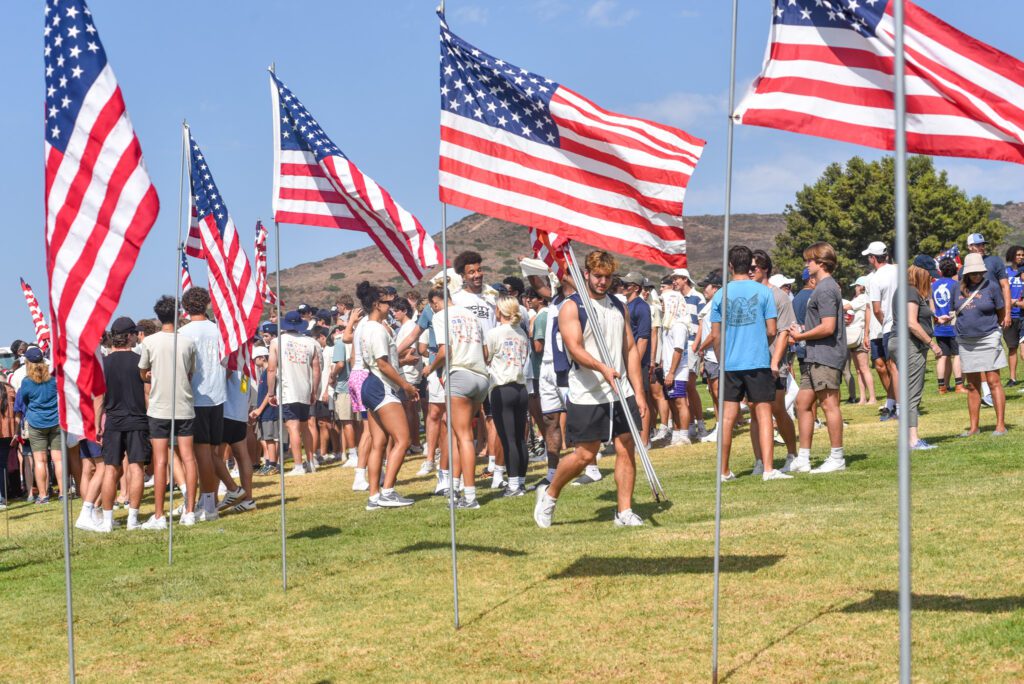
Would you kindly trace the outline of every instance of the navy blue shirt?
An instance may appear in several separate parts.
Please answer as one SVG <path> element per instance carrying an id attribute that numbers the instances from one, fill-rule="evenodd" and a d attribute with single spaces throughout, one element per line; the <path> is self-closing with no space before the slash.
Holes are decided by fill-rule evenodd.
<path id="1" fill-rule="evenodd" d="M 812 293 L 813 289 L 805 287 L 798 292 L 794 297 L 792 304 L 794 315 L 798 324 L 804 325 L 808 303 Z M 803 360 L 806 356 L 806 346 L 803 342 L 794 344 L 797 358 Z M 869 310 L 866 315 L 872 315 Z"/>
<path id="2" fill-rule="evenodd" d="M 957 337 L 976 338 L 985 336 L 999 329 L 999 320 L 997 314 L 997 309 L 1003 306 L 1003 297 L 998 285 L 993 283 L 987 279 L 983 282 L 977 295 L 970 302 L 961 308 L 961 304 L 973 294 L 963 295 L 957 287 L 955 307 L 958 311 L 956 323 Z"/>
<path id="3" fill-rule="evenodd" d="M 263 369 L 260 373 L 257 396 L 257 406 L 261 405 L 266 398 L 268 392 L 267 371 Z M 268 404 L 258 418 L 261 421 L 276 421 L 278 418 L 278 412 L 279 408 Z"/>
<path id="4" fill-rule="evenodd" d="M 1021 272 L 1012 266 L 1005 266 L 1005 274 L 1008 280 L 1011 300 L 1015 301 L 1021 298 L 1024 293 L 1024 281 L 1022 281 Z M 1021 318 L 1022 311 L 1020 307 L 1011 306 L 1011 318 L 1016 319 Z"/>
<path id="5" fill-rule="evenodd" d="M 645 339 L 649 342 L 641 359 L 641 367 L 648 367 L 650 363 L 651 346 L 650 343 L 652 332 L 652 323 L 650 307 L 642 298 L 638 296 L 626 304 L 629 311 L 631 329 L 635 342 Z"/>
<path id="6" fill-rule="evenodd" d="M 934 304 L 934 312 L 936 317 L 951 314 L 954 309 L 952 305 L 956 298 L 956 294 L 959 289 L 959 283 L 951 278 L 942 277 L 932 282 L 932 300 Z M 954 337 L 956 333 L 953 324 L 935 325 L 933 334 L 937 337 Z"/>
<path id="7" fill-rule="evenodd" d="M 16 408 L 24 407 L 24 416 L 29 426 L 38 429 L 50 428 L 59 425 L 59 419 L 57 395 L 55 378 L 51 377 L 46 383 L 38 384 L 27 377 L 23 379 L 16 397 Z"/>

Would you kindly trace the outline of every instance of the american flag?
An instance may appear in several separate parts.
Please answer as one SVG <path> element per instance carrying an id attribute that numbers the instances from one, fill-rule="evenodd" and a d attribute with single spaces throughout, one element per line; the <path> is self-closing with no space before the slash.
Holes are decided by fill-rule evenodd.
<path id="1" fill-rule="evenodd" d="M 685 190 L 706 143 L 680 130 L 604 110 L 582 96 L 553 81 L 482 52 L 450 32 L 441 13 L 440 93 L 441 97 L 440 201 L 517 223 L 563 234 L 569 238 L 655 263 L 677 267 L 686 265 L 686 247 L 682 216 Z"/>
<path id="2" fill-rule="evenodd" d="M 181 292 L 183 294 L 194 286 L 191 277 L 186 253 L 182 253 L 181 272 Z"/>
<path id="3" fill-rule="evenodd" d="M 21 287 L 33 321 L 35 329 L 35 335 L 37 344 L 44 352 L 49 349 L 51 334 L 50 329 L 46 322 L 44 314 L 32 289 L 24 279 L 20 279 Z"/>
<path id="4" fill-rule="evenodd" d="M 568 272 L 567 261 L 563 250 L 568 241 L 563 239 L 556 233 L 548 233 L 529 227 L 529 236 L 535 257 L 546 263 L 548 267 L 560 281 L 564 279 Z"/>
<path id="5" fill-rule="evenodd" d="M 954 260 L 958 267 L 962 266 L 959 247 L 958 245 L 954 245 L 936 256 L 936 261 L 941 261 L 942 259 L 949 258 Z"/>
<path id="6" fill-rule="evenodd" d="M 93 398 L 105 392 L 102 364 L 97 355 L 103 333 L 121 297 L 123 287 L 136 262 L 139 250 L 160 210 L 158 196 L 143 163 L 141 148 L 128 116 L 121 91 L 101 43 L 85 0 L 50 0 L 45 3 L 44 53 L 46 90 L 44 143 L 45 167 L 46 251 L 53 333 L 52 348 L 62 428 L 72 433 L 96 439 Z"/>
<path id="7" fill-rule="evenodd" d="M 205 259 L 205 255 L 203 250 L 201 233 L 198 226 L 196 209 L 193 205 L 191 209 L 191 219 L 189 228 L 184 247 L 184 253 L 189 256 L 199 259 Z"/>
<path id="8" fill-rule="evenodd" d="M 276 295 L 267 282 L 267 242 L 268 232 L 261 221 L 257 221 L 255 240 L 255 248 L 254 255 L 256 266 L 256 280 L 257 290 L 264 299 L 265 303 L 274 303 L 276 300 Z"/>
<path id="9" fill-rule="evenodd" d="M 761 74 L 734 115 L 738 122 L 830 138 L 888 150 L 894 149 L 894 84 L 895 28 L 892 0 L 775 0 L 768 55 Z M 908 151 L 922 154 L 983 158 L 1024 163 L 1024 63 L 955 29 L 907 0 L 905 19 Z"/>
<path id="10" fill-rule="evenodd" d="M 387 191 L 361 172 L 340 150 L 291 91 L 271 72 L 271 91 L 274 111 L 275 145 L 273 208 L 277 222 L 362 231 L 370 236 L 393 266 L 410 285 L 422 280 L 428 270 L 440 262 L 440 251 L 418 220 L 395 202 Z"/>
<path id="11" fill-rule="evenodd" d="M 228 367 L 233 370 L 250 367 L 250 346 L 263 310 L 263 302 L 258 293 L 254 276 L 247 257 L 241 247 L 237 231 L 212 176 L 205 157 L 186 126 L 185 132 L 190 158 L 189 168 L 192 206 L 195 210 L 193 224 L 199 230 L 202 240 L 202 249 L 208 265 L 208 285 L 215 315 L 221 334 L 221 356 L 228 358 Z"/>

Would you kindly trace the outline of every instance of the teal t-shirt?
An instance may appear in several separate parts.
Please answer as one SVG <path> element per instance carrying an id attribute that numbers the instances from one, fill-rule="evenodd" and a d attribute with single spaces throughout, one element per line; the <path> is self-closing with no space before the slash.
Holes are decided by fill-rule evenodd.
<path id="1" fill-rule="evenodd" d="M 766 330 L 766 320 L 778 318 L 773 295 L 769 288 L 752 280 L 741 280 L 727 283 L 728 295 L 726 331 L 725 371 L 738 371 L 770 368 L 770 353 Z M 713 297 L 710 318 L 711 323 L 722 323 L 721 310 L 722 289 Z"/>

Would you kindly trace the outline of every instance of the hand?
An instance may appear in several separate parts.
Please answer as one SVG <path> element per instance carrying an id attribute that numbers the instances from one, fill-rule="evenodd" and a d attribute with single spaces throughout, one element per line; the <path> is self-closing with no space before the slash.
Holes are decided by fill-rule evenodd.
<path id="1" fill-rule="evenodd" d="M 320 399 L 321 402 L 326 403 L 329 401 L 329 395 L 328 391 L 325 390 L 322 395 Z"/>
<path id="2" fill-rule="evenodd" d="M 779 364 L 773 360 L 770 363 L 770 369 L 772 374 L 774 378 L 778 378 L 780 374 Z"/>
<path id="3" fill-rule="evenodd" d="M 1004 314 L 1002 323 L 1002 327 L 1005 329 L 1011 327 L 1011 314 L 1009 310 Z"/>
<path id="4" fill-rule="evenodd" d="M 419 392 L 417 388 L 407 381 L 403 383 L 402 388 L 406 395 L 407 401 L 415 403 L 419 401 Z"/>
<path id="5" fill-rule="evenodd" d="M 794 323 L 786 330 L 793 341 L 801 341 L 803 332 L 802 327 L 798 323 Z"/>
<path id="6" fill-rule="evenodd" d="M 930 346 L 935 355 L 936 358 L 941 358 L 943 355 L 941 347 L 937 343 L 933 341 Z"/>
<path id="7" fill-rule="evenodd" d="M 260 414 L 258 410 L 254 410 L 249 413 L 249 418 L 250 422 L 255 422 L 258 418 Z"/>
<path id="8" fill-rule="evenodd" d="M 279 405 L 277 395 L 275 394 L 271 395 L 269 401 L 269 405 L 272 406 L 276 407 Z"/>
<path id="9" fill-rule="evenodd" d="M 620 374 L 609 366 L 602 364 L 600 371 L 606 382 L 618 393 L 617 384 L 616 386 L 615 380 L 619 378 Z"/>
<path id="10" fill-rule="evenodd" d="M 941 315 L 936 317 L 936 321 L 941 325 L 944 325 L 950 322 L 952 318 L 950 315 L 946 314 L 947 315 Z"/>
<path id="11" fill-rule="evenodd" d="M 646 398 L 637 394 L 635 397 L 639 414 L 642 422 L 646 417 L 648 413 L 648 408 Z M 639 428 L 640 426 L 636 426 Z"/>

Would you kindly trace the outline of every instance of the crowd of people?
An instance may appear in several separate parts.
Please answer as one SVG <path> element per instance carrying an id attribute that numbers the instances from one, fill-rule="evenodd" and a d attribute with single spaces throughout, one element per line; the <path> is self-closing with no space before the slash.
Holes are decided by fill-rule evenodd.
<path id="1" fill-rule="evenodd" d="M 153 319 L 116 318 L 103 344 L 106 393 L 95 401 L 96 442 L 67 434 L 69 481 L 82 502 L 76 528 L 106 534 L 119 526 L 113 511 L 127 508 L 126 529 L 166 529 L 169 515 L 185 526 L 255 510 L 253 476 L 308 476 L 332 461 L 353 470 L 352 491 L 365 493 L 367 512 L 415 504 L 395 489 L 406 456 L 424 454 L 416 476 L 435 478 L 434 493 L 455 498 L 457 509 L 479 509 L 477 482 L 515 498 L 535 490 L 534 520 L 548 528 L 564 488 L 603 480 L 599 459 L 613 455 L 617 500 L 615 526 L 643 525 L 632 504 L 636 467 L 629 413 L 647 449 L 722 441 L 721 481 L 735 480 L 730 464 L 734 432 L 743 420 L 749 421 L 755 475 L 767 481 L 845 470 L 841 388 L 848 387 L 847 403 L 876 404 L 874 370 L 885 392 L 880 421 L 907 414 L 912 450 L 932 449 L 917 425 L 929 354 L 937 357 L 938 392 L 967 393 L 968 437 L 979 434 L 981 406 L 995 409 L 995 437 L 1006 435 L 1004 367 L 1015 386 L 1022 320 L 1024 247 L 1012 246 L 1003 260 L 988 254 L 984 236 L 972 234 L 963 265 L 921 254 L 905 267 L 910 288 L 906 311 L 894 305 L 899 272 L 885 244 L 874 241 L 862 252 L 871 271 L 849 284 L 836 282 L 837 254 L 823 241 L 806 247 L 799 292 L 795 280 L 775 271 L 769 253 L 739 245 L 729 249 L 727 279 L 718 268 L 696 282 L 684 267 L 653 281 L 641 272 L 621 273 L 609 252 L 592 251 L 581 265 L 584 283 L 555 278 L 539 259 L 521 259 L 521 273 L 487 285 L 482 256 L 466 250 L 431 280 L 427 295 L 364 282 L 329 309 L 302 306 L 261 324 L 251 352 L 254 379 L 239 360 L 222 358 L 219 326 L 207 317 L 211 295 L 201 286 L 156 302 Z M 2 506 L 15 494 L 40 506 L 65 495 L 56 385 L 43 350 L 18 340 L 12 344 L 17 363 L 0 378 L 0 456 L 6 464 Z M 721 392 L 725 412 L 708 431 L 699 383 L 706 383 L 715 414 Z M 822 459 L 812 457 L 815 430 L 826 432 L 830 448 Z M 142 522 L 140 508 L 147 485 L 155 492 L 152 515 Z M 528 466 L 545 461 L 547 472 L 528 486 Z M 181 491 L 180 506 L 168 511 L 167 489 Z M 907 367 L 896 366 L 898 345 L 907 344 Z M 907 373 L 907 397 L 898 397 L 898 373 Z M 909 339 L 899 339 L 897 321 L 906 316 Z M 787 449 L 783 466 L 775 468 L 775 446 Z"/>

